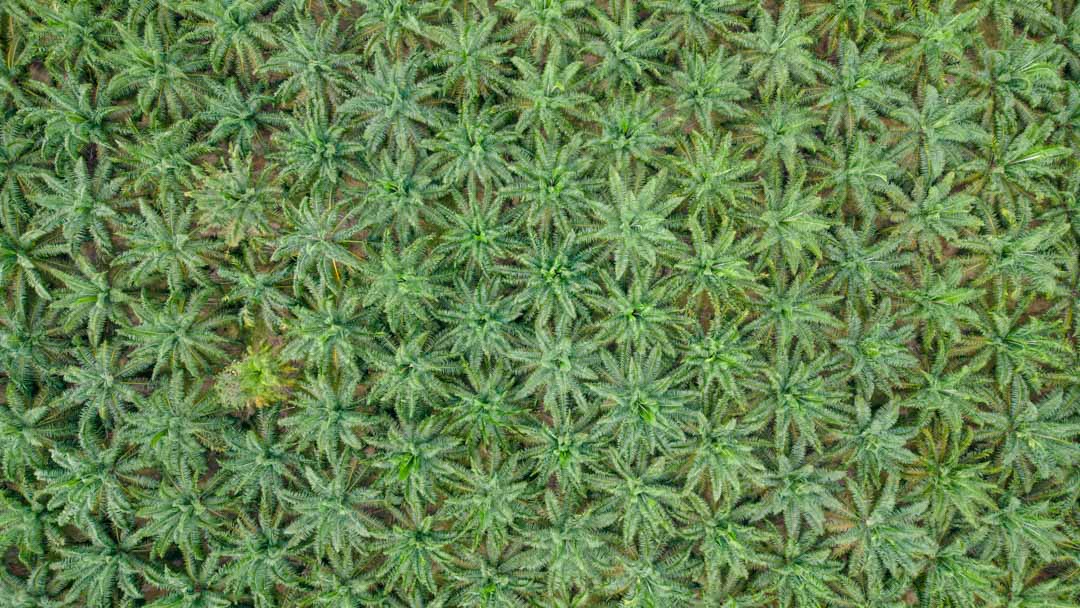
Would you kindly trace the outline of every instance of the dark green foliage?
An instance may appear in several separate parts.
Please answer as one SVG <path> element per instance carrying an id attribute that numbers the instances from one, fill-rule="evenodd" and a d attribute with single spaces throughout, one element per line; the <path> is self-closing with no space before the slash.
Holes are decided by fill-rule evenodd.
<path id="1" fill-rule="evenodd" d="M 1080 601 L 1080 4 L 1072 0 L 120 0 L 7 0 L 0 8 L 0 605 L 21 608 L 615 608 L 1074 608 Z"/>

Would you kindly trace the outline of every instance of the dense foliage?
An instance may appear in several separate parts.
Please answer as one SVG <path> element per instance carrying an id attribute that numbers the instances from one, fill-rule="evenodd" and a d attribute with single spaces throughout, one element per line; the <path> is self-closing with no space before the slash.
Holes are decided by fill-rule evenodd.
<path id="1" fill-rule="evenodd" d="M 67 606 L 184 608 L 655 607 L 1069 608 L 1080 604 L 1080 3 L 1070 0 L 243 0 L 7 0 L 0 4 L 0 234 L 0 604 L 18 608 Z"/>

